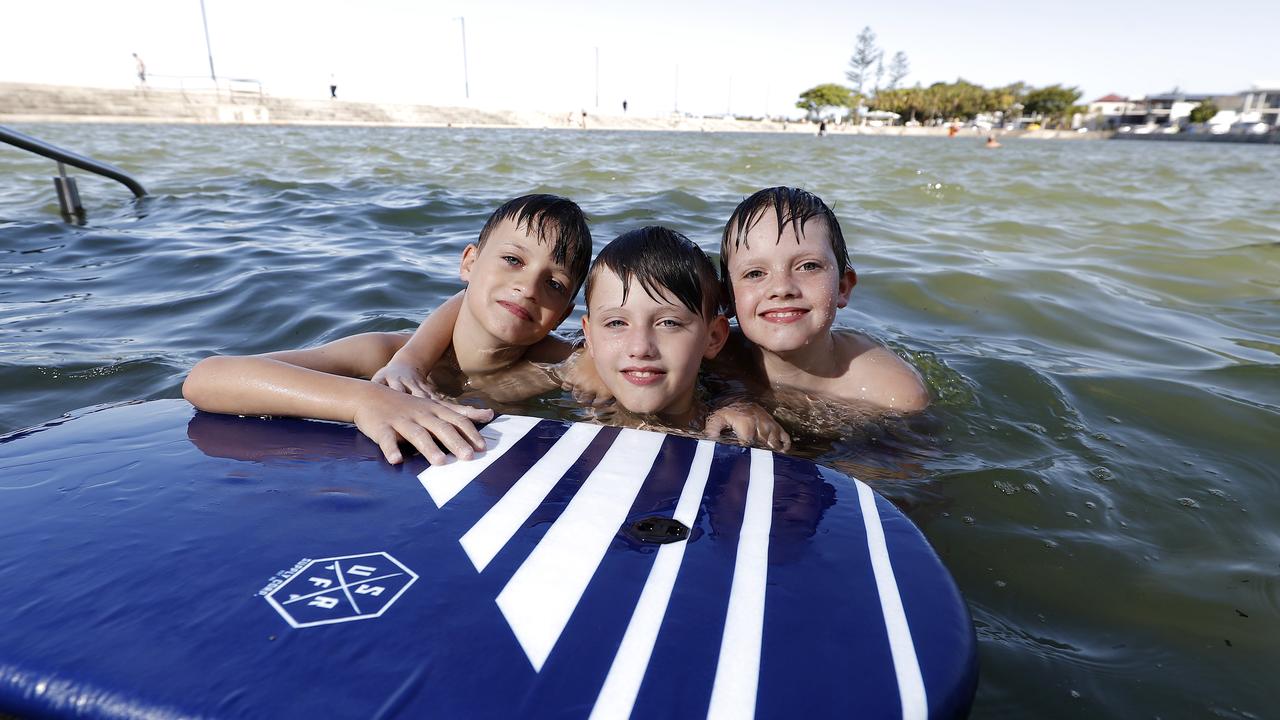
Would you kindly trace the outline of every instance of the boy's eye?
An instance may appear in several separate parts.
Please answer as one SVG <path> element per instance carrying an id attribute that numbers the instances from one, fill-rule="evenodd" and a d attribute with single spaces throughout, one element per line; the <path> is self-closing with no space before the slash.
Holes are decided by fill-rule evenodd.
<path id="1" fill-rule="evenodd" d="M 675 319 L 670 318 L 666 318 L 659 321 L 657 324 L 660 327 L 672 328 L 673 327 L 683 327 L 683 323 Z"/>
<path id="2" fill-rule="evenodd" d="M 821 270 L 822 266 L 821 264 L 815 261 L 807 261 L 801 265 L 799 269 L 807 271 Z"/>
<path id="3" fill-rule="evenodd" d="M 764 276 L 763 271 L 759 270 L 750 270 L 743 274 L 743 279 L 756 279 Z"/>
<path id="4" fill-rule="evenodd" d="M 510 255 L 505 255 L 500 258 L 509 265 L 518 265 L 522 262 L 518 257 Z"/>
<path id="5" fill-rule="evenodd" d="M 555 279 L 548 280 L 548 284 L 555 292 L 559 293 L 563 293 L 567 289 L 566 285 Z"/>
<path id="6" fill-rule="evenodd" d="M 604 322 L 603 325 L 606 328 L 616 328 L 625 327 L 625 322 L 619 319 L 613 319 Z"/>

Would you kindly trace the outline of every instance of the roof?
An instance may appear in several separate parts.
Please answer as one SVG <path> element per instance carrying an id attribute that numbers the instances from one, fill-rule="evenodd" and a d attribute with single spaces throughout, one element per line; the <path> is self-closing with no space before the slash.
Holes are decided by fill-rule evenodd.
<path id="1" fill-rule="evenodd" d="M 1126 102 L 1127 98 L 1117 95 L 1113 93 L 1094 100 L 1093 103 L 1112 102 Z"/>

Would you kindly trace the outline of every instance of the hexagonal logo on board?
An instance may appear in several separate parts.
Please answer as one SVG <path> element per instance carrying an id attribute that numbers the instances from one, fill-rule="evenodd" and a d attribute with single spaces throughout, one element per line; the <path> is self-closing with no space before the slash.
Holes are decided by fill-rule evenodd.
<path id="1" fill-rule="evenodd" d="M 370 553 L 301 561 L 282 578 L 272 583 L 263 595 L 269 604 L 294 628 L 301 628 L 375 618 L 381 616 L 419 577 L 387 552 Z"/>

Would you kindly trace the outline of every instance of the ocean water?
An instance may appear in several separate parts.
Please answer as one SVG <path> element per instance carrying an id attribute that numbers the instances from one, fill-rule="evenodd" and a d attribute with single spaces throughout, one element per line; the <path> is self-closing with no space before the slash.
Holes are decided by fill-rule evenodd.
<path id="1" fill-rule="evenodd" d="M 408 329 L 459 286 L 456 261 L 492 209 L 509 197 L 537 191 L 573 196 L 591 216 L 597 248 L 622 231 L 650 222 L 671 225 L 714 252 L 724 220 L 742 197 L 763 186 L 796 183 L 836 206 L 860 281 L 839 324 L 871 333 L 910 360 L 927 377 L 935 406 L 912 422 L 855 427 L 842 440 L 811 443 L 800 452 L 863 478 L 909 513 L 940 554 L 965 595 L 977 627 L 982 671 L 973 717 L 1265 717 L 1275 713 L 1274 673 L 1280 659 L 1280 295 L 1280 148 L 1179 143 L 1017 141 L 986 151 L 977 136 L 952 139 L 501 130 L 73 125 L 25 125 L 20 130 L 130 170 L 153 194 L 138 202 L 115 183 L 76 172 L 90 221 L 83 228 L 60 222 L 52 188 L 53 162 L 0 145 L 0 434 L 41 423 L 83 406 L 177 396 L 189 366 L 211 353 L 250 353 L 312 345 L 358 332 Z M 527 413 L 577 418 L 565 396 L 532 401 Z"/>

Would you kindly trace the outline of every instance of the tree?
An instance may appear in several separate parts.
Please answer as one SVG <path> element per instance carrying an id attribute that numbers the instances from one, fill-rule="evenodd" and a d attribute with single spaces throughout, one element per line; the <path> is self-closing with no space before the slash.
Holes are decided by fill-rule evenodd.
<path id="1" fill-rule="evenodd" d="M 888 89 L 893 90 L 898 88 L 899 84 L 909 73 L 909 63 L 906 53 L 899 51 L 892 56 L 888 70 L 889 80 L 888 85 Z"/>
<path id="2" fill-rule="evenodd" d="M 846 77 L 854 86 L 855 92 L 862 96 L 866 81 L 871 79 L 872 69 L 880 60 L 882 53 L 876 45 L 876 35 L 868 25 L 857 35 L 854 53 L 849 60 L 850 69 L 846 73 Z"/>
<path id="3" fill-rule="evenodd" d="M 1193 123 L 1207 123 L 1219 112 L 1219 108 L 1212 101 L 1203 101 L 1191 110 L 1189 120 Z"/>
<path id="4" fill-rule="evenodd" d="M 821 114 L 823 108 L 844 109 L 853 107 L 855 103 L 855 97 L 849 88 L 836 84 L 829 83 L 816 86 L 801 93 L 795 107 L 806 111 L 811 119 L 817 119 Z"/>
<path id="5" fill-rule="evenodd" d="M 1023 103 L 1025 112 L 1029 114 L 1039 114 L 1048 119 L 1062 120 L 1068 111 L 1081 96 L 1080 89 L 1073 87 L 1064 87 L 1058 84 L 1054 84 L 1027 92 Z"/>

